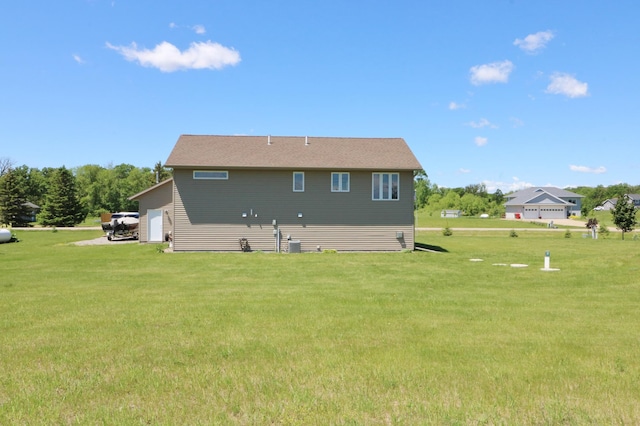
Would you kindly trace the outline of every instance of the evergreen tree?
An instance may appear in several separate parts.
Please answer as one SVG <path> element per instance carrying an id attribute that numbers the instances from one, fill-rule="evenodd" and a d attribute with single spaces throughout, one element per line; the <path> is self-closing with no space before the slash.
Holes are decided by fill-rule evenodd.
<path id="1" fill-rule="evenodd" d="M 45 199 L 45 203 L 39 216 L 39 222 L 45 226 L 73 226 L 81 222 L 86 215 L 78 198 L 75 185 L 75 178 L 71 172 L 63 166 L 52 173 L 49 179 L 48 192 Z"/>
<path id="2" fill-rule="evenodd" d="M 634 206 L 630 201 L 629 197 L 626 194 L 619 198 L 613 210 L 612 211 L 613 221 L 616 227 L 622 231 L 622 238 L 624 241 L 624 234 L 633 230 L 637 223 L 636 214 L 636 210 Z"/>
<path id="3" fill-rule="evenodd" d="M 170 177 L 171 177 L 171 171 L 164 166 L 163 166 L 161 162 L 160 161 L 155 164 L 153 169 L 154 183 L 157 183 L 162 182 Z"/>
<path id="4" fill-rule="evenodd" d="M 28 207 L 24 204 L 26 203 L 25 188 L 24 182 L 21 182 L 20 175 L 14 172 L 13 169 L 8 169 L 0 178 L 0 223 L 6 224 L 12 227 L 27 226 L 29 222 L 29 217 L 30 213 Z"/>
<path id="5" fill-rule="evenodd" d="M 496 204 L 497 204 L 501 205 L 504 201 L 504 196 L 503 192 L 499 189 L 496 189 L 495 193 L 493 194 L 493 198 Z"/>

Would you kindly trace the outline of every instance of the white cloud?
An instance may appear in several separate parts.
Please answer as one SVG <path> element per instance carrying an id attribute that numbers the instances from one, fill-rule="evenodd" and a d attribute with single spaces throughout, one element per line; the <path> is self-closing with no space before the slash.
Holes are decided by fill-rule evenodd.
<path id="1" fill-rule="evenodd" d="M 605 167 L 604 166 L 596 167 L 598 168 L 593 168 L 586 166 L 570 165 L 569 168 L 572 171 L 584 173 L 588 173 L 599 174 L 605 173 L 607 171 Z"/>
<path id="2" fill-rule="evenodd" d="M 197 34 L 202 35 L 206 33 L 206 29 L 205 28 L 203 25 L 195 25 L 191 27 L 194 31 Z"/>
<path id="3" fill-rule="evenodd" d="M 571 75 L 566 73 L 562 73 L 556 72 L 550 76 L 551 82 L 548 86 L 545 92 L 552 94 L 558 94 L 567 96 L 571 98 L 584 97 L 589 95 L 588 90 L 588 83 L 581 82 Z"/>
<path id="4" fill-rule="evenodd" d="M 84 64 L 85 62 L 83 58 L 76 54 L 73 54 L 72 56 L 75 61 L 79 64 Z"/>
<path id="5" fill-rule="evenodd" d="M 477 136 L 476 138 L 475 136 L 474 142 L 477 146 L 481 147 L 486 145 L 488 141 L 489 140 L 485 137 L 483 137 Z"/>
<path id="6" fill-rule="evenodd" d="M 465 124 L 473 128 L 481 128 L 488 127 L 493 129 L 497 129 L 499 127 L 488 120 L 486 118 L 482 118 L 478 121 L 472 121 Z"/>
<path id="7" fill-rule="evenodd" d="M 190 26 L 181 26 L 173 22 L 172 22 L 170 23 L 169 24 L 169 28 L 172 29 L 184 28 L 188 28 L 194 31 L 196 34 L 203 35 L 206 33 L 206 29 L 203 25 L 199 24 L 194 25 Z"/>
<path id="8" fill-rule="evenodd" d="M 450 111 L 451 110 L 455 110 L 467 108 L 465 104 L 460 104 L 456 102 L 452 101 L 453 102 L 450 102 L 448 107 Z"/>
<path id="9" fill-rule="evenodd" d="M 513 71 L 514 67 L 513 63 L 508 60 L 497 62 L 486 64 L 473 66 L 470 70 L 470 79 L 472 84 L 477 85 L 492 83 L 504 83 L 508 82 L 509 75 Z"/>
<path id="10" fill-rule="evenodd" d="M 485 180 L 482 182 L 486 187 L 488 193 L 494 193 L 499 188 L 503 194 L 507 194 L 527 188 L 535 186 L 530 183 L 521 181 L 518 177 L 513 177 L 513 182 L 506 182 Z"/>
<path id="11" fill-rule="evenodd" d="M 467 174 L 471 172 L 471 170 L 463 168 L 461 168 L 457 171 L 462 174 Z"/>
<path id="12" fill-rule="evenodd" d="M 116 46 L 106 43 L 107 47 L 118 52 L 128 61 L 135 61 L 145 67 L 153 67 L 165 72 L 173 72 L 178 70 L 197 69 L 221 69 L 227 66 L 234 66 L 241 61 L 240 54 L 235 50 L 210 41 L 204 42 L 191 43 L 188 49 L 181 51 L 175 46 L 165 41 L 156 46 L 153 50 L 147 49 L 139 49 L 134 42 L 129 46 Z"/>
<path id="13" fill-rule="evenodd" d="M 522 50 L 528 53 L 532 54 L 536 53 L 545 48 L 548 42 L 554 38 L 554 33 L 549 30 L 527 35 L 524 39 L 516 39 L 513 44 L 517 46 Z"/>

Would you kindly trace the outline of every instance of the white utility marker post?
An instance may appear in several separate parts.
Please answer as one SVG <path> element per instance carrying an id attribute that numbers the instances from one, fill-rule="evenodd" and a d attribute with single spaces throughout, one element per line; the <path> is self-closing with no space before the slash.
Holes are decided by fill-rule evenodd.
<path id="1" fill-rule="evenodd" d="M 550 251 L 546 251 L 545 254 L 544 264 L 544 268 L 541 268 L 542 271 L 559 271 L 559 269 L 554 268 L 550 268 Z"/>

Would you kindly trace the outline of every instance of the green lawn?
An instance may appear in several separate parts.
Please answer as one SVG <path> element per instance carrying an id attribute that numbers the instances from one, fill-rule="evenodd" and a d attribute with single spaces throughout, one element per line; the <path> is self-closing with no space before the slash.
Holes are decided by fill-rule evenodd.
<path id="1" fill-rule="evenodd" d="M 420 210 L 414 213 L 416 228 L 507 228 L 511 229 L 534 228 L 545 228 L 547 223 L 536 222 L 524 219 L 522 220 L 508 220 L 494 217 L 490 218 L 482 218 L 470 216 L 464 216 L 457 218 L 440 218 L 440 212 L 432 212 L 424 210 Z M 576 220 L 576 226 L 584 226 L 585 220 L 582 218 Z M 570 228 L 566 226 L 558 226 L 558 228 Z M 613 224 L 611 220 L 608 220 L 609 225 Z"/>
<path id="2" fill-rule="evenodd" d="M 555 424 L 637 424 L 640 420 L 640 289 L 639 240 L 565 238 L 558 232 L 524 232 L 512 239 L 503 231 L 457 232 L 449 238 L 436 231 L 418 233 L 418 241 L 441 251 L 436 253 L 325 253 L 303 254 L 233 253 L 159 253 L 155 245 L 119 244 L 79 247 L 68 242 L 99 237 L 100 231 L 16 231 L 21 243 L 0 244 L 0 424 Z M 541 272 L 545 252 L 550 250 L 553 272 Z M 493 264 L 529 264 L 522 269 Z"/>

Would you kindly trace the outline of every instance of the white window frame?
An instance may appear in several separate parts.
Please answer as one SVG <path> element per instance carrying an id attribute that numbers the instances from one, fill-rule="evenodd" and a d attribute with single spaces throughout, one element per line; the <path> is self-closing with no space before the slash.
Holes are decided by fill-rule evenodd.
<path id="1" fill-rule="evenodd" d="M 330 181 L 331 188 L 331 192 L 350 192 L 350 183 L 351 181 L 349 172 L 331 172 L 331 183 Z M 338 189 L 334 188 L 334 176 L 338 175 Z M 343 179 L 345 175 L 347 176 L 346 185 Z"/>
<path id="2" fill-rule="evenodd" d="M 193 180 L 228 180 L 229 175 L 228 171 L 220 170 L 193 170 Z"/>
<path id="3" fill-rule="evenodd" d="M 400 197 L 400 174 L 397 172 L 374 172 L 372 175 L 372 201 L 399 201 Z M 387 187 L 385 191 L 385 178 L 386 177 Z M 394 177 L 395 179 L 395 195 L 394 192 Z"/>
<path id="4" fill-rule="evenodd" d="M 293 192 L 304 192 L 305 184 L 305 173 L 303 172 L 293 172 Z M 297 176 L 301 176 L 302 182 L 302 188 L 300 189 L 296 189 L 296 178 Z"/>

